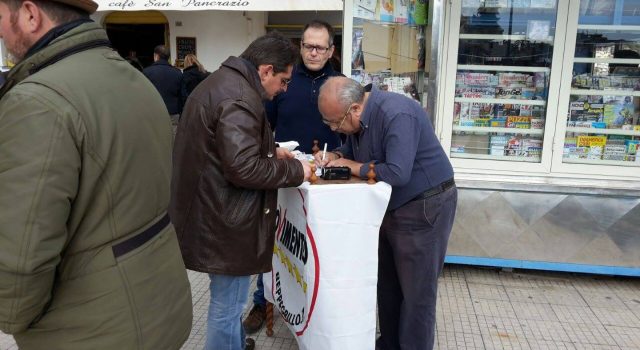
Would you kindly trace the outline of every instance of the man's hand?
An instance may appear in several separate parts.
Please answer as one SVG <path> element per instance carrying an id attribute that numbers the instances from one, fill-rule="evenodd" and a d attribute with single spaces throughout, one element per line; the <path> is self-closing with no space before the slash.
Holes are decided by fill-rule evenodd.
<path id="1" fill-rule="evenodd" d="M 358 178 L 360 175 L 360 169 L 363 163 L 361 163 L 348 159 L 344 158 L 340 158 L 338 159 L 332 160 L 328 162 L 327 161 L 326 167 L 330 167 L 345 166 L 349 167 L 353 176 L 357 176 Z"/>
<path id="2" fill-rule="evenodd" d="M 295 157 L 292 152 L 291 152 L 286 148 L 281 147 L 277 147 L 276 150 L 276 155 L 277 159 L 291 159 Z"/>
<path id="3" fill-rule="evenodd" d="M 308 181 L 310 179 L 311 173 L 311 167 L 308 161 L 306 160 L 302 160 L 298 159 L 302 165 L 303 166 L 304 174 L 304 181 Z"/>
<path id="4" fill-rule="evenodd" d="M 319 168 L 324 167 L 331 161 L 339 159 L 339 157 L 336 153 L 332 152 L 326 152 L 326 155 L 324 161 L 322 160 L 322 156 L 323 152 L 321 151 L 320 151 L 315 154 L 314 159 L 315 157 L 315 165 L 316 163 Z"/>

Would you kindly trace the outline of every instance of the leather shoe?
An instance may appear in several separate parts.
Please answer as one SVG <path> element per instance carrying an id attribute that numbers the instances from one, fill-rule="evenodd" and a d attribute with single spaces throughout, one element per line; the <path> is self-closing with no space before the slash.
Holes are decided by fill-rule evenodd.
<path id="1" fill-rule="evenodd" d="M 243 322 L 244 331 L 248 334 L 252 334 L 258 332 L 262 327 L 266 319 L 266 305 L 254 305 L 252 309 L 247 317 Z"/>
<path id="2" fill-rule="evenodd" d="M 255 348 L 255 340 L 251 338 L 246 338 L 245 341 L 245 350 L 254 350 Z"/>

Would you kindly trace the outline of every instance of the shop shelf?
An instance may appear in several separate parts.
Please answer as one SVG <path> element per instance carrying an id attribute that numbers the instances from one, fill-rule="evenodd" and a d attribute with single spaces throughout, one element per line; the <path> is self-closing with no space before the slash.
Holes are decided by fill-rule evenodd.
<path id="1" fill-rule="evenodd" d="M 465 40 L 510 40 L 514 41 L 527 40 L 526 35 L 517 35 L 495 34 L 460 34 L 458 39 Z"/>
<path id="2" fill-rule="evenodd" d="M 605 63 L 628 64 L 636 64 L 640 65 L 640 59 L 630 59 L 618 58 L 620 59 L 612 58 L 591 58 L 577 57 L 575 58 L 574 59 L 574 63 Z"/>
<path id="3" fill-rule="evenodd" d="M 578 30 L 592 30 L 602 32 L 628 31 L 640 31 L 640 26 L 628 25 L 578 25 Z"/>
<path id="4" fill-rule="evenodd" d="M 640 167 L 640 162 L 624 161 L 605 160 L 593 159 L 581 159 L 563 158 L 562 161 L 564 163 L 582 164 L 603 165 L 627 166 L 628 167 Z"/>
<path id="5" fill-rule="evenodd" d="M 608 135 L 617 135 L 636 136 L 640 136 L 640 131 L 631 130 L 613 129 L 586 128 L 578 127 L 567 127 L 565 132 L 578 133 L 582 133 Z"/>
<path id="6" fill-rule="evenodd" d="M 464 70 L 487 71 L 493 71 L 516 72 L 546 72 L 546 73 L 550 72 L 550 68 L 546 67 L 517 66 L 502 66 L 480 65 L 458 65 L 458 71 Z"/>
<path id="7" fill-rule="evenodd" d="M 534 129 L 512 128 L 488 127 L 477 127 L 457 126 L 453 126 L 453 131 L 476 132 L 497 133 L 520 134 L 541 135 L 545 132 L 543 129 Z"/>
<path id="8" fill-rule="evenodd" d="M 582 89 L 571 89 L 571 95 L 599 95 L 622 96 L 631 96 L 640 97 L 640 91 L 620 90 L 604 90 Z"/>
<path id="9" fill-rule="evenodd" d="M 471 98 L 455 97 L 453 101 L 464 103 L 466 102 L 471 103 L 476 103 L 499 104 L 507 104 L 528 105 L 532 105 L 545 106 L 547 101 L 541 100 L 536 100 L 514 99 L 509 99 L 487 98 Z"/>
<path id="10" fill-rule="evenodd" d="M 474 159 L 493 160 L 516 161 L 524 162 L 539 163 L 542 159 L 539 157 L 533 157 L 511 156 L 504 156 L 484 154 L 479 154 L 457 153 L 452 153 L 449 155 L 453 158 L 463 158 Z"/>

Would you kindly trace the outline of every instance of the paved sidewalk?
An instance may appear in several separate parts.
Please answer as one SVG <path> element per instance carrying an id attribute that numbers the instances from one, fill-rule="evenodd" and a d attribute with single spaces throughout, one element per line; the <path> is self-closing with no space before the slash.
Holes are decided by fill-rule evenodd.
<path id="1" fill-rule="evenodd" d="M 640 350 L 640 279 L 517 270 L 513 272 L 454 265 L 447 265 L 439 282 L 436 349 L 608 349 Z M 194 310 L 193 331 L 183 350 L 202 349 L 205 338 L 208 301 L 208 279 L 206 275 L 190 272 L 189 276 L 192 284 Z M 298 349 L 295 340 L 279 318 L 277 318 L 273 337 L 267 337 L 264 329 L 254 337 L 259 350 Z M 0 333 L 0 350 L 12 350 L 17 349 L 11 337 Z"/>

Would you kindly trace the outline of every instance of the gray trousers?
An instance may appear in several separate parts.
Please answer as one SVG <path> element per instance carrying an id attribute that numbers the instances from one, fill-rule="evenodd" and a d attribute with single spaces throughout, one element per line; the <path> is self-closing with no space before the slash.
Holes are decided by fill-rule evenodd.
<path id="1" fill-rule="evenodd" d="M 376 343 L 376 349 L 387 350 L 429 350 L 433 348 L 435 333 L 435 318 L 437 294 L 437 280 L 442 270 L 448 242 L 454 219 L 457 202 L 457 190 L 455 186 L 429 198 L 409 202 L 395 210 L 386 212 L 380 231 L 378 283 L 378 302 L 379 320 L 381 336 Z"/>

